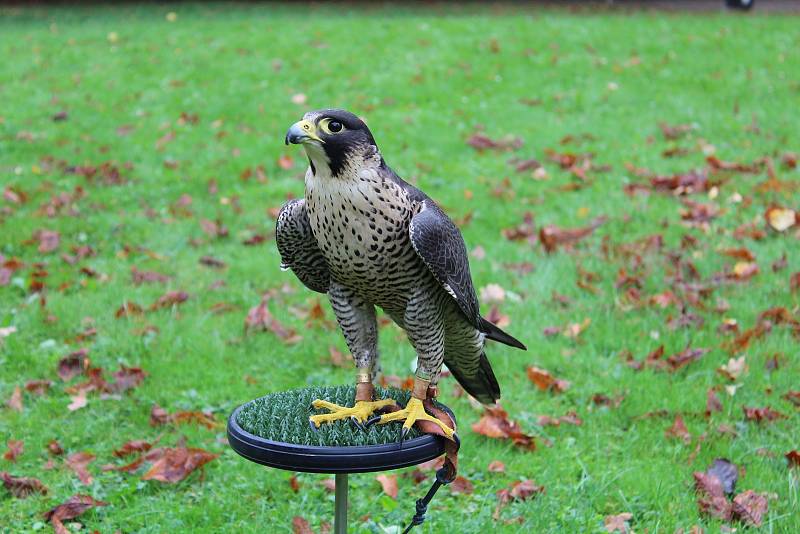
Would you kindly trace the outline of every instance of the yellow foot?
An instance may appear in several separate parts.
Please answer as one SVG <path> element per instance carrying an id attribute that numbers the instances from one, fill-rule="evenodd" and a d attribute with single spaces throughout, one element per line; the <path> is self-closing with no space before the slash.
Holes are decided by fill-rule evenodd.
<path id="1" fill-rule="evenodd" d="M 455 432 L 446 424 L 440 420 L 428 414 L 425 410 L 422 401 L 415 397 L 411 397 L 404 409 L 383 415 L 379 418 L 374 418 L 373 421 L 379 424 L 383 424 L 394 421 L 405 420 L 401 436 L 401 440 L 404 438 L 416 421 L 421 420 L 432 422 L 440 427 L 446 438 L 455 441 L 459 438 L 455 437 Z"/>
<path id="2" fill-rule="evenodd" d="M 393 399 L 384 399 L 376 401 L 356 401 L 354 407 L 348 407 L 342 406 L 323 400 L 317 399 L 312 402 L 312 407 L 316 409 L 326 408 L 331 413 L 310 416 L 309 420 L 314 427 L 319 428 L 321 424 L 343 419 L 348 418 L 357 426 L 363 428 L 363 424 L 367 421 L 370 415 L 375 411 L 390 405 L 397 405 Z"/>

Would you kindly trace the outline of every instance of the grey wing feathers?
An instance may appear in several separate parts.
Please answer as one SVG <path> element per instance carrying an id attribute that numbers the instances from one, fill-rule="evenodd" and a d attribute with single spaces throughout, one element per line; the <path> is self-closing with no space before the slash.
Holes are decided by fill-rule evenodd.
<path id="1" fill-rule="evenodd" d="M 465 244 L 458 228 L 429 198 L 422 201 L 422 209 L 412 218 L 409 229 L 412 246 L 436 279 L 455 300 L 469 322 L 475 327 L 480 329 L 481 320 L 477 296 L 472 283 Z"/>
<path id="2" fill-rule="evenodd" d="M 314 291 L 327 294 L 330 282 L 330 275 L 327 265 L 314 237 L 311 229 L 306 211 L 304 199 L 295 199 L 288 202 L 281 208 L 276 224 L 276 242 L 282 260 L 281 269 L 290 268 L 305 286 Z"/>

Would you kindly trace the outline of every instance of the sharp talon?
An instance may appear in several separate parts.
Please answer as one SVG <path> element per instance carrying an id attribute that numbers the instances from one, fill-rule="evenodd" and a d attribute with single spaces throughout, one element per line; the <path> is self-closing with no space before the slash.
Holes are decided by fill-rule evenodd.
<path id="1" fill-rule="evenodd" d="M 351 424 L 357 428 L 358 430 L 365 431 L 367 430 L 365 426 L 360 421 L 357 417 L 351 415 L 350 420 Z"/>
<path id="2" fill-rule="evenodd" d="M 319 429 L 310 418 L 309 420 L 309 425 L 312 431 L 316 433 L 320 430 Z"/>
<path id="3" fill-rule="evenodd" d="M 410 432 L 411 429 L 408 427 L 401 427 L 399 443 L 402 444 L 405 440 Z"/>
<path id="4" fill-rule="evenodd" d="M 368 428 L 381 420 L 381 416 L 374 416 L 367 420 L 365 424 L 365 428 Z"/>

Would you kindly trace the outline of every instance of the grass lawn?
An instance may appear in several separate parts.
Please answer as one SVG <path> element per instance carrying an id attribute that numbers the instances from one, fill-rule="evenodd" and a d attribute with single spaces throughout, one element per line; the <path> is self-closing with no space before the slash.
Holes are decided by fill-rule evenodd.
<path id="1" fill-rule="evenodd" d="M 800 412 L 784 395 L 799 386 L 798 336 L 781 323 L 736 353 L 728 349 L 768 308 L 783 307 L 797 318 L 800 292 L 790 290 L 790 276 L 800 270 L 797 226 L 780 233 L 767 227 L 763 213 L 771 204 L 800 209 L 796 186 L 800 173 L 783 154 L 800 151 L 800 25 L 795 17 L 758 14 L 573 13 L 474 7 L 447 15 L 435 7 L 398 12 L 375 8 L 177 4 L 172 6 L 0 9 L 0 254 L 7 267 L 0 280 L 0 400 L 8 401 L 20 386 L 22 399 L 0 409 L 0 451 L 9 439 L 25 442 L 17 460 L 0 459 L 0 471 L 41 479 L 50 493 L 19 499 L 0 489 L 0 533 L 50 529 L 41 514 L 79 492 L 110 503 L 78 518 L 90 532 L 285 532 L 299 515 L 318 533 L 332 517 L 333 494 L 322 485 L 324 477 L 265 469 L 246 462 L 226 446 L 223 421 L 238 404 L 271 392 L 317 384 L 350 384 L 354 373 L 328 303 L 280 269 L 272 233 L 275 211 L 287 198 L 303 195 L 304 157 L 298 147 L 283 147 L 284 131 L 308 109 L 342 106 L 366 117 L 389 165 L 438 201 L 462 227 L 477 289 L 496 283 L 506 291 L 497 311 L 511 320 L 505 329 L 529 345 L 527 354 L 493 343 L 487 350 L 503 391 L 502 406 L 539 445 L 533 452 L 471 430 L 483 413 L 444 378 L 441 398 L 460 417 L 460 473 L 475 486 L 469 495 L 441 491 L 421 532 L 600 532 L 606 517 L 627 512 L 635 532 L 672 532 L 698 525 L 716 533 L 724 523 L 698 513 L 693 475 L 721 456 L 744 468 L 737 489 L 769 494 L 765 531 L 800 532 L 798 477 L 783 456 L 800 445 Z M 177 485 L 142 479 L 142 472 L 100 471 L 103 464 L 123 465 L 111 452 L 129 440 L 157 440 L 159 447 L 185 445 L 221 455 Z M 351 476 L 352 531 L 381 532 L 406 523 L 432 479 L 418 485 L 401 472 L 397 500 L 385 495 L 373 475 Z M 141 385 L 124 392 L 89 392 L 86 406 L 68 390 L 87 378 L 59 379 L 57 362 L 82 347 L 109 382 L 122 364 L 148 373 Z M 625 186 L 651 183 L 641 169 L 666 176 L 702 170 L 716 186 L 685 195 Z M 414 353 L 400 330 L 388 323 L 380 330 L 385 373 L 408 377 Z M 583 228 L 600 215 L 608 218 L 592 235 L 548 254 L 534 235 L 544 227 Z M 87 485 L 46 449 L 55 438 L 68 456 L 83 451 L 95 456 Z M 245 318 L 266 292 L 268 309 L 286 332 L 244 332 Z M 498 491 L 526 478 L 546 487 L 542 495 L 509 502 L 494 519 Z M 219 422 L 149 425 L 154 403 L 168 413 L 207 411 Z M 561 394 L 538 390 L 525 372 L 532 365 L 572 384 Z M 517 137 L 524 143 L 516 150 L 476 150 L 465 142 L 479 132 L 493 139 Z M 748 172 L 713 170 L 708 157 L 747 164 L 768 157 L 778 181 L 769 182 L 764 160 Z M 709 349 L 698 360 L 673 371 L 665 360 L 688 347 Z M 743 407 L 769 407 L 787 417 L 759 423 L 746 419 Z M 502 231 L 520 226 L 530 212 L 535 230 L 532 239 L 507 239 Z M 540 416 L 559 417 L 574 410 L 583 424 L 548 425 Z M 690 435 L 680 440 L 664 434 L 680 414 Z M 541 161 L 544 170 L 516 172 L 513 159 Z M 43 396 L 23 388 L 31 379 L 53 382 Z M 635 370 L 628 358 L 640 361 L 663 344 L 664 355 Z M 722 408 L 705 416 L 708 389 L 714 387 Z M 729 379 L 717 369 L 744 355 L 747 370 L 728 365 Z M 486 469 L 494 459 L 505 463 L 504 473 Z M 662 133 L 658 123 L 691 127 Z M 734 319 L 740 333 L 718 330 Z M 735 259 L 720 252 L 745 247 Z M 172 299 L 146 310 L 171 290 Z M 333 365 L 337 351 L 344 352 L 344 365 Z M 114 317 L 126 301 L 129 314 Z"/>

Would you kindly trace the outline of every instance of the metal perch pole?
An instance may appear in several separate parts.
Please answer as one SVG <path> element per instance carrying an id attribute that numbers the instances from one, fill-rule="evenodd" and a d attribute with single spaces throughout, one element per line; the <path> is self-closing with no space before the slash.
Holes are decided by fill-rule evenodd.
<path id="1" fill-rule="evenodd" d="M 334 529 L 334 534 L 347 534 L 347 519 L 348 497 L 348 473 L 337 473 L 335 476 L 335 506 Z"/>

